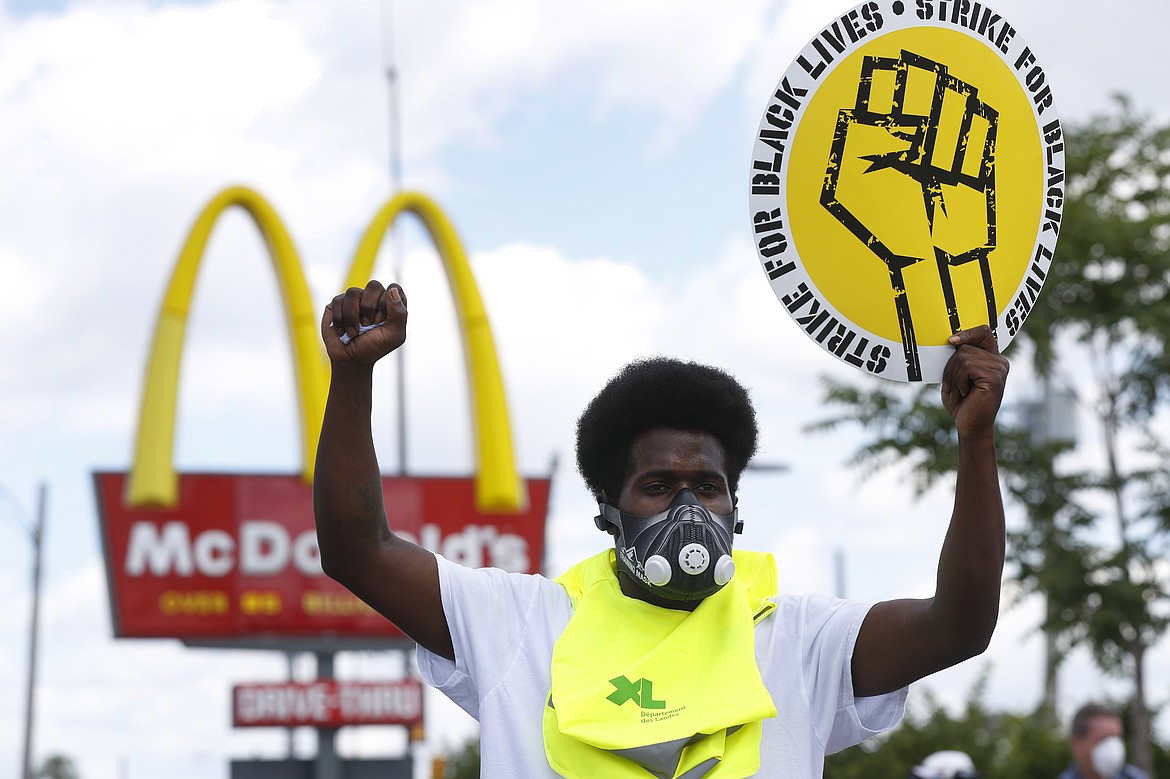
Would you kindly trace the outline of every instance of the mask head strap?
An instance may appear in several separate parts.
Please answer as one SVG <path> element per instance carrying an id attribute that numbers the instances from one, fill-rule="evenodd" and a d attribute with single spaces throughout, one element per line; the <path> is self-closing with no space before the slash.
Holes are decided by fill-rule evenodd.
<path id="1" fill-rule="evenodd" d="M 617 508 L 600 501 L 598 507 L 600 513 L 593 518 L 594 523 L 597 529 L 615 536 L 621 532 L 621 520 L 622 512 Z M 732 511 L 733 523 L 732 529 L 735 534 L 743 534 L 744 521 L 738 517 L 738 505 Z"/>

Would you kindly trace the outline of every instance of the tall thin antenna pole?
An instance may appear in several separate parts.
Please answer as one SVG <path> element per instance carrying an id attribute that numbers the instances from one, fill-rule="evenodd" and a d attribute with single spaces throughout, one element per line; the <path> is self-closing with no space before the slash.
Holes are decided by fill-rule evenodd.
<path id="1" fill-rule="evenodd" d="M 388 84 L 389 134 L 389 171 L 392 197 L 400 193 L 402 189 L 401 122 L 399 84 L 393 41 L 393 20 L 391 0 L 386 0 L 382 5 L 382 40 L 385 72 Z M 408 472 L 406 405 L 406 368 L 404 352 L 400 349 L 397 355 L 397 417 L 399 474 L 404 475 Z M 404 277 L 405 243 L 405 231 L 397 226 L 391 228 L 392 271 L 395 281 L 401 283 Z"/>
<path id="2" fill-rule="evenodd" d="M 383 38 L 385 69 L 388 85 L 389 131 L 389 166 L 391 190 L 395 195 L 402 189 L 401 120 L 399 86 L 399 79 L 395 57 L 392 5 L 391 0 L 386 0 L 384 4 L 384 33 Z"/>
<path id="3" fill-rule="evenodd" d="M 38 651 L 39 608 L 41 577 L 41 565 L 46 509 L 46 486 L 42 483 L 39 487 L 36 523 L 32 530 L 32 538 L 34 550 L 33 579 L 33 588 L 27 681 L 22 770 L 22 779 L 33 779 L 32 759 L 32 751 L 36 668 Z"/>

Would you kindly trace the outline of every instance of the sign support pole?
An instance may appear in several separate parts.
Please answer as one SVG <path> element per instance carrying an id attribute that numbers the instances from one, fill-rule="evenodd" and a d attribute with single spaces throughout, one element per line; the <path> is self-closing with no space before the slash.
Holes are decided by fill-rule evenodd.
<path id="1" fill-rule="evenodd" d="M 314 769 L 314 779 L 341 779 L 341 765 L 337 754 L 335 739 L 338 728 L 318 727 L 317 731 L 318 737 L 318 746 Z M 317 664 L 317 677 L 322 680 L 335 678 L 333 665 L 334 655 L 332 651 L 316 652 Z"/>

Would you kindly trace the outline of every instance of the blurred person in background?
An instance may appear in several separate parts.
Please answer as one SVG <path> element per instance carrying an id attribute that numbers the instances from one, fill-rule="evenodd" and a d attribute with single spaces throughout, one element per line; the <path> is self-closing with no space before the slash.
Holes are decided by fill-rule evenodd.
<path id="1" fill-rule="evenodd" d="M 1072 762 L 1057 779 L 1149 779 L 1143 770 L 1126 763 L 1126 753 L 1123 722 L 1117 711 L 1100 703 L 1088 703 L 1080 708 L 1073 717 L 1069 740 Z"/>

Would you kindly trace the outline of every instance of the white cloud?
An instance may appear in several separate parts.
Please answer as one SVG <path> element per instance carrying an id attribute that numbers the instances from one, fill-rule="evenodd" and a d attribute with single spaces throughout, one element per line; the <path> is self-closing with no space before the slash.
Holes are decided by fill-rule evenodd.
<path id="1" fill-rule="evenodd" d="M 1158 31 L 1170 22 L 1170 8 L 1159 0 L 1139 0 L 1111 6 L 1107 12 L 1091 0 L 1074 0 L 1057 4 L 1027 0 L 1000 0 L 992 7 L 1016 28 L 1018 39 L 1026 41 L 1043 67 L 1055 93 L 1055 108 L 1064 120 L 1083 118 L 1110 108 L 1110 95 L 1120 91 L 1132 96 L 1137 106 L 1169 117 L 1161 75 L 1170 61 Z M 742 84 L 754 124 L 762 116 L 768 96 L 803 46 L 842 13 L 859 4 L 849 0 L 823 0 L 819 2 L 789 2 L 775 17 L 762 45 L 754 50 Z"/>
<path id="2" fill-rule="evenodd" d="M 413 75 L 404 83 L 404 114 L 415 153 L 426 154 L 452 141 L 473 145 L 493 143 L 495 122 L 540 90 L 553 90 L 565 98 L 584 101 L 601 114 L 620 108 L 652 113 L 667 124 L 693 122 L 710 99 L 736 75 L 745 55 L 757 44 L 771 4 L 757 0 L 737 4 L 734 15 L 707 3 L 658 0 L 633 4 L 612 0 L 581 0 L 552 4 L 531 0 L 496 0 L 468 3 L 449 1 L 396 7 L 395 36 L 402 70 Z"/>

